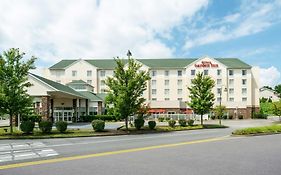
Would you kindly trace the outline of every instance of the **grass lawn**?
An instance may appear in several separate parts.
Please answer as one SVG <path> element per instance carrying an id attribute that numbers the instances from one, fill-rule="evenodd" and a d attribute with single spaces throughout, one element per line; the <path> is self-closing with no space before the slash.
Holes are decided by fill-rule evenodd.
<path id="1" fill-rule="evenodd" d="M 270 125 L 272 126 L 267 126 L 255 127 L 240 129 L 236 130 L 231 134 L 236 135 L 257 135 L 270 134 L 274 134 L 281 133 L 281 125 Z"/>
<path id="2" fill-rule="evenodd" d="M 226 128 L 226 126 L 221 125 L 204 125 L 203 127 L 200 125 L 196 125 L 192 126 L 188 126 L 184 127 L 178 126 L 173 127 L 165 126 L 158 126 L 153 130 L 149 129 L 148 126 L 146 126 L 137 131 L 134 127 L 130 127 L 128 132 L 123 128 L 119 130 L 112 130 L 114 129 L 109 130 L 105 130 L 102 132 L 96 132 L 91 129 L 69 129 L 64 133 L 59 133 L 56 129 L 52 130 L 52 132 L 48 134 L 44 134 L 37 128 L 34 129 L 33 134 L 25 134 L 15 128 L 14 129 L 14 133 L 11 135 L 9 132 L 9 128 L 8 127 L 4 127 L 0 128 L 0 139 L 38 139 L 57 138 L 61 138 L 82 137 L 104 136 L 124 135 L 127 134 L 146 134 L 153 133 L 168 132 L 179 131 L 188 130 L 205 129 L 222 128 Z M 4 129 L 8 129 L 6 133 Z"/>

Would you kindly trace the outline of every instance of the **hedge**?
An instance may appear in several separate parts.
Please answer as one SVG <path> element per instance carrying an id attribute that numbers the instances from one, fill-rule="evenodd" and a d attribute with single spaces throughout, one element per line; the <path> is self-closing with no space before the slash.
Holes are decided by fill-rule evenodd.
<path id="1" fill-rule="evenodd" d="M 93 122 L 91 121 L 96 120 L 111 121 L 115 121 L 117 120 L 115 116 L 111 115 L 88 115 L 84 116 L 80 116 L 80 121 L 83 122 Z"/>

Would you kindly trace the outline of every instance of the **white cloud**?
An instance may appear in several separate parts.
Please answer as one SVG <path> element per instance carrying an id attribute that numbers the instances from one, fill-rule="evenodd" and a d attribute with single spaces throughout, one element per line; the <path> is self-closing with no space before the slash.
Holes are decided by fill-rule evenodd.
<path id="1" fill-rule="evenodd" d="M 176 0 L 172 1 L 168 0 L 157 1 L 141 0 L 117 0 L 103 1 L 85 0 L 81 1 L 73 0 L 42 0 L 38 1 L 30 0 L 23 0 L 19 1 L 13 0 L 2 0 L 0 3 L 0 9 L 1 13 L 0 18 L 1 23 L 0 28 L 0 50 L 7 49 L 11 47 L 17 47 L 26 52 L 36 56 L 45 62 L 52 63 L 63 58 L 94 57 L 106 57 L 121 56 L 125 55 L 127 49 L 131 49 L 136 57 L 148 57 L 155 56 L 168 57 L 173 55 L 174 48 L 166 46 L 156 36 L 168 36 L 173 28 L 181 25 L 184 20 L 190 18 L 197 12 L 208 5 L 208 0 L 198 0 L 188 1 Z"/>
<path id="2" fill-rule="evenodd" d="M 242 1 L 239 11 L 228 15 L 220 19 L 210 20 L 205 22 L 203 26 L 194 26 L 190 28 L 188 26 L 186 40 L 184 48 L 187 50 L 193 47 L 199 46 L 211 43 L 224 41 L 241 37 L 258 33 L 279 22 L 280 22 L 281 18 L 280 10 L 281 6 L 280 0 L 277 0 L 268 2 L 248 1 Z"/>
<path id="3" fill-rule="evenodd" d="M 276 67 L 272 66 L 268 68 L 259 68 L 260 72 L 260 84 L 261 88 L 263 86 L 269 86 L 274 87 L 276 85 L 281 83 L 280 81 L 281 75 L 280 71 L 276 68 Z"/>

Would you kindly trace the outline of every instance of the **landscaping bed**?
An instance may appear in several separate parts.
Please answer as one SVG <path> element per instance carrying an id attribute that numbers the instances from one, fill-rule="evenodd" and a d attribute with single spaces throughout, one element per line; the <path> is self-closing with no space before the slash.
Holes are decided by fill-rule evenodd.
<path id="1" fill-rule="evenodd" d="M 33 133 L 29 134 L 25 134 L 15 128 L 13 133 L 12 135 L 7 132 L 3 130 L 8 128 L 0 128 L 0 139 L 38 139 L 59 138 L 63 138 L 82 137 L 86 137 L 107 136 L 123 135 L 144 134 L 157 133 L 166 132 L 181 131 L 188 130 L 207 129 L 222 128 L 226 128 L 226 126 L 220 125 L 204 125 L 204 128 L 200 125 L 195 125 L 193 126 L 188 126 L 184 127 L 178 126 L 173 127 L 165 126 L 156 126 L 156 128 L 155 129 L 151 129 L 147 126 L 143 127 L 139 130 L 138 130 L 134 127 L 130 127 L 128 131 L 125 130 L 125 128 L 119 129 L 121 130 L 106 129 L 100 132 L 95 132 L 94 130 L 88 129 L 68 129 L 64 133 L 60 133 L 60 132 L 54 129 L 51 133 L 43 133 L 38 129 L 34 129 Z"/>
<path id="2" fill-rule="evenodd" d="M 236 135 L 242 135 L 249 136 L 262 135 L 279 134 L 281 133 L 281 125 L 270 125 L 272 126 L 267 126 L 255 127 L 240 129 L 236 130 L 231 134 Z"/>

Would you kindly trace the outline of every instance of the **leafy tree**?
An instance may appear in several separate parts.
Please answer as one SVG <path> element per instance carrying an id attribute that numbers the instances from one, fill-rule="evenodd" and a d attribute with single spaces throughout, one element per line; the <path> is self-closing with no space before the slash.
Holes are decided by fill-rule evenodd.
<path id="1" fill-rule="evenodd" d="M 219 106 L 221 105 L 219 105 L 215 107 L 214 110 L 215 115 L 217 116 L 219 120 L 219 124 L 221 125 L 221 121 L 222 117 L 226 111 L 226 107 L 223 105 Z"/>
<path id="2" fill-rule="evenodd" d="M 279 120 L 281 121 L 281 101 L 277 102 L 274 103 L 274 108 L 273 113 L 274 115 L 279 116 Z"/>
<path id="3" fill-rule="evenodd" d="M 281 95 L 281 84 L 280 84 L 276 86 L 275 86 L 274 90 L 275 90 L 279 97 L 280 99 Z"/>
<path id="4" fill-rule="evenodd" d="M 147 81 L 150 80 L 149 72 L 140 70 L 141 65 L 136 62 L 131 58 L 129 56 L 127 64 L 126 64 L 125 60 L 119 58 L 115 59 L 117 65 L 114 71 L 114 76 L 106 79 L 105 83 L 109 88 L 109 92 L 106 98 L 106 103 L 110 109 L 108 110 L 113 114 L 121 119 L 125 119 L 126 128 L 128 131 L 128 117 L 135 114 L 141 109 L 145 99 L 141 97 L 143 93 L 147 87 Z"/>
<path id="5" fill-rule="evenodd" d="M 215 84 L 214 80 L 211 79 L 211 77 L 203 75 L 203 71 L 202 73 L 198 73 L 194 79 L 192 81 L 191 87 L 188 87 L 190 94 L 189 96 L 191 100 L 188 104 L 193 110 L 196 114 L 200 114 L 201 116 L 201 125 L 203 125 L 203 115 L 209 112 L 211 109 L 214 103 L 215 98 L 214 97 L 214 93 L 213 95 L 212 88 L 213 88 Z"/>
<path id="6" fill-rule="evenodd" d="M 26 112 L 26 109 L 30 107 L 32 103 L 31 97 L 27 93 L 27 88 L 31 86 L 31 83 L 27 82 L 28 78 L 28 73 L 30 69 L 34 69 L 34 63 L 37 58 L 33 57 L 26 61 L 22 60 L 25 53 L 20 53 L 19 49 L 13 48 L 7 51 L 4 51 L 2 55 L 0 55 L 0 112 L 2 113 L 9 114 L 10 118 L 10 132 L 13 133 L 13 118 L 19 114 Z"/>

